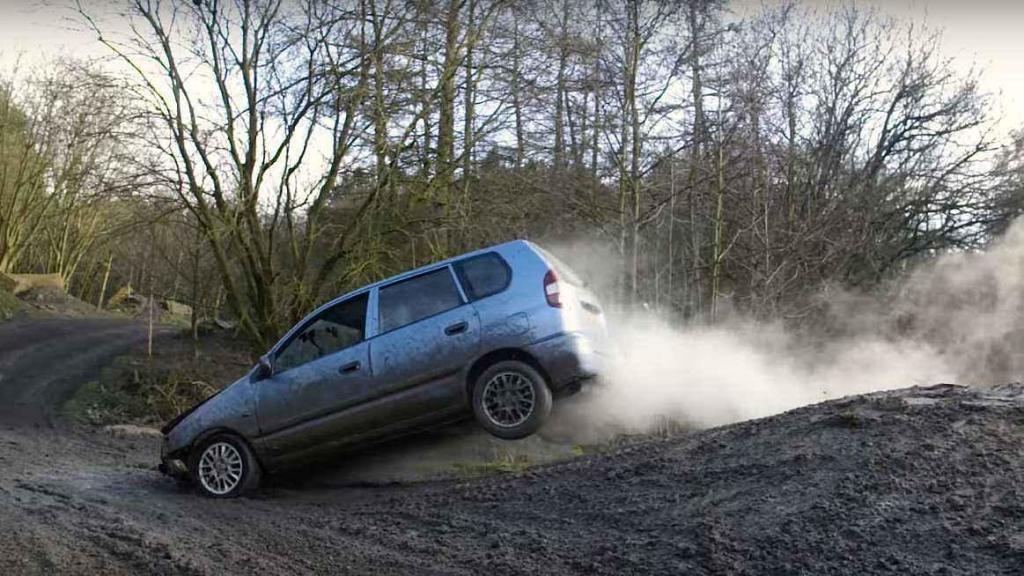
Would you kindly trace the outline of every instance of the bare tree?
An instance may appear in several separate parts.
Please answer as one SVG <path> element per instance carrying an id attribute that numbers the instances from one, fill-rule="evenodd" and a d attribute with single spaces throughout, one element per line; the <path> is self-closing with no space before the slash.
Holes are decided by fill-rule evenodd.
<path id="1" fill-rule="evenodd" d="M 38 133 L 42 128 L 16 103 L 10 81 L 4 81 L 0 86 L 0 272 L 10 272 L 18 266 L 36 234 L 45 223 L 45 217 L 54 198 L 48 192 L 47 174 L 50 164 L 44 149 L 39 142 Z"/>

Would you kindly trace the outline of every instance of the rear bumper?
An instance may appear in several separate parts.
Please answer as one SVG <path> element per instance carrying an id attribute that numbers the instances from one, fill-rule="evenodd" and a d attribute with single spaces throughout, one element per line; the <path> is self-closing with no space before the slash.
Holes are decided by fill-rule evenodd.
<path id="1" fill-rule="evenodd" d="M 547 373 L 554 392 L 558 392 L 564 389 L 578 388 L 579 383 L 602 374 L 607 363 L 606 356 L 596 348 L 593 340 L 583 333 L 575 332 L 568 332 L 554 335 L 531 344 L 526 349 L 541 365 Z"/>

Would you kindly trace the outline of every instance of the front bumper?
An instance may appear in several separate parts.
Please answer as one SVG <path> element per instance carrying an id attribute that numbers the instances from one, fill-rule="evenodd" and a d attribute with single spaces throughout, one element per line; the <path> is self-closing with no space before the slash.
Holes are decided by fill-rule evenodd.
<path id="1" fill-rule="evenodd" d="M 158 470 L 162 473 L 173 478 L 184 479 L 188 479 L 189 475 L 187 467 L 183 461 L 176 459 L 165 459 L 158 466 Z"/>
<path id="2" fill-rule="evenodd" d="M 165 436 L 162 443 L 161 450 L 161 462 L 158 466 L 158 470 L 164 474 L 176 478 L 185 479 L 189 478 L 189 474 L 187 466 L 183 459 L 174 454 L 171 454 L 169 448 L 169 439 Z"/>

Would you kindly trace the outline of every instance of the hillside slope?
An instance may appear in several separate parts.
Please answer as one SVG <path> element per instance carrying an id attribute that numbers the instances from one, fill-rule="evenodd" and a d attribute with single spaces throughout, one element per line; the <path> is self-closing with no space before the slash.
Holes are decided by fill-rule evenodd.
<path id="1" fill-rule="evenodd" d="M 743 574 L 1002 574 L 1019 573 L 1024 565 L 1024 393 L 1018 384 L 987 391 L 944 385 L 854 397 L 798 409 L 789 413 L 665 441 L 647 442 L 612 456 L 576 461 L 529 473 L 526 477 L 459 486 L 456 490 L 434 490 L 423 500 L 404 503 L 420 524 L 440 508 L 451 507 L 451 531 L 435 540 L 441 550 L 471 541 L 490 570 L 516 572 Z"/>

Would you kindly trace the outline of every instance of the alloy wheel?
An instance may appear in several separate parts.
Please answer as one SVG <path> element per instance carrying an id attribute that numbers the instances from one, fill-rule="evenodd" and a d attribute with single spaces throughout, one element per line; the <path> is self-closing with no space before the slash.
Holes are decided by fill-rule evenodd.
<path id="1" fill-rule="evenodd" d="M 483 390 L 482 396 L 484 412 L 490 421 L 500 427 L 509 428 L 517 426 L 524 422 L 533 414 L 536 403 L 536 397 L 533 384 L 528 378 L 517 372 L 508 371 L 496 374 L 487 382 Z"/>
<path id="2" fill-rule="evenodd" d="M 241 482 L 244 468 L 242 457 L 237 448 L 228 442 L 217 442 L 207 446 L 199 459 L 198 476 L 203 488 L 215 495 L 222 496 L 234 490 Z"/>

